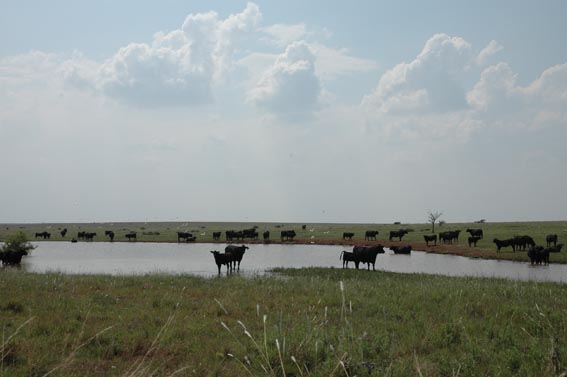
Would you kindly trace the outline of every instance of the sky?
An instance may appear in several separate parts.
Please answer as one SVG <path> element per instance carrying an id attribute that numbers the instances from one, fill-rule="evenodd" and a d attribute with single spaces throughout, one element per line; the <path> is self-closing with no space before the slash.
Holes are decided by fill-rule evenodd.
<path id="1" fill-rule="evenodd" d="M 441 219 L 450 222 L 567 220 L 567 23 L 567 1 L 546 1 L 338 1 L 150 1 L 0 0 L 0 223 L 146 221 L 353 222 L 357 223 L 426 222 L 429 212 L 443 212 Z"/>

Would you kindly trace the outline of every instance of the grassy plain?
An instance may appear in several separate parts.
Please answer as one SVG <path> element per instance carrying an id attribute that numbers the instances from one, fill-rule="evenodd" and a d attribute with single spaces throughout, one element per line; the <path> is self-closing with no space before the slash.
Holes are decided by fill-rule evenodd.
<path id="1" fill-rule="evenodd" d="M 138 232 L 138 241 L 153 242 L 177 242 L 177 231 L 190 231 L 197 237 L 197 242 L 213 242 L 212 232 L 222 232 L 221 242 L 225 240 L 225 231 L 248 229 L 256 226 L 261 238 L 263 231 L 270 231 L 272 242 L 278 242 L 281 230 L 293 229 L 297 232 L 296 243 L 343 243 L 342 236 L 343 232 L 355 232 L 354 240 L 345 243 L 363 243 L 366 230 L 379 230 L 377 242 L 387 246 L 391 244 L 388 240 L 390 230 L 407 229 L 413 230 L 403 238 L 402 244 L 410 243 L 417 249 L 440 253 L 450 253 L 484 258 L 528 261 L 527 253 L 523 251 L 513 253 L 509 247 L 497 254 L 493 238 L 504 239 L 518 235 L 531 235 L 538 245 L 546 245 L 545 238 L 547 234 L 558 234 L 559 243 L 567 242 L 567 221 L 544 222 L 458 223 L 445 224 L 441 227 L 436 223 L 436 232 L 461 229 L 460 243 L 456 245 L 441 245 L 429 248 L 424 245 L 423 236 L 431 233 L 431 225 L 423 223 L 419 224 L 335 224 L 313 223 L 237 223 L 215 222 L 153 222 L 145 223 L 139 222 L 125 223 L 23 224 L 0 224 L 0 241 L 9 234 L 22 229 L 32 241 L 36 233 L 47 231 L 52 234 L 51 240 L 69 240 L 80 231 L 96 232 L 95 241 L 108 241 L 103 232 L 110 229 L 116 233 L 115 242 L 126 241 L 125 234 L 131 231 Z M 469 234 L 464 231 L 468 228 L 483 228 L 484 239 L 479 241 L 476 248 L 469 248 L 467 242 Z M 560 253 L 552 255 L 552 263 L 567 263 L 567 249 Z M 65 238 L 61 237 L 60 230 L 65 228 L 69 229 Z M 301 229 L 304 224 L 306 229 Z"/>
<path id="2" fill-rule="evenodd" d="M 234 276 L 209 279 L 187 276 L 68 276 L 56 274 L 33 274 L 6 268 L 0 274 L 4 289 L 0 298 L 0 325 L 2 332 L 0 372 L 1 376 L 86 375 L 117 376 L 179 375 L 184 376 L 477 376 L 564 376 L 567 369 L 567 285 L 548 283 L 520 282 L 492 279 L 462 278 L 335 269 L 280 270 L 280 276 L 249 278 Z"/>

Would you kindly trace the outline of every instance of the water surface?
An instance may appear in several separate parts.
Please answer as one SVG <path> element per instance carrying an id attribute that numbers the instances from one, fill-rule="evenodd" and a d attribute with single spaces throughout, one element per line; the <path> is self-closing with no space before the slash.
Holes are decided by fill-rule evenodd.
<path id="1" fill-rule="evenodd" d="M 60 272 L 66 274 L 98 274 L 129 275 L 155 273 L 178 274 L 192 274 L 200 276 L 216 276 L 218 271 L 210 250 L 224 251 L 225 244 L 131 243 L 83 242 L 79 243 L 61 242 L 35 242 L 36 248 L 31 255 L 23 259 L 22 266 L 27 271 L 40 273 L 51 272 Z M 376 269 L 395 272 L 437 274 L 451 276 L 467 276 L 505 278 L 516 280 L 529 280 L 563 282 L 567 282 L 567 265 L 553 264 L 546 266 L 532 266 L 528 263 L 477 259 L 451 255 L 434 254 L 417 251 L 413 251 L 411 255 L 395 255 L 388 248 L 385 253 L 377 256 Z M 329 267 L 342 268 L 342 263 L 339 259 L 340 251 L 353 249 L 342 246 L 313 245 L 251 244 L 245 254 L 241 264 L 240 275 L 263 275 L 273 268 L 278 267 L 298 268 L 305 267 Z M 223 266 L 222 274 L 227 270 Z M 354 268 L 352 262 L 349 267 Z"/>

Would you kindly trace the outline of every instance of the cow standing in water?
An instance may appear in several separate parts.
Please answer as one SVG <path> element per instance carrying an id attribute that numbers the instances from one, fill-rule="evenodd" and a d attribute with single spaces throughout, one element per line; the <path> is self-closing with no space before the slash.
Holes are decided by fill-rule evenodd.
<path id="1" fill-rule="evenodd" d="M 353 246 L 353 252 L 355 260 L 354 259 L 356 269 L 359 269 L 359 263 L 361 262 L 366 264 L 369 271 L 371 263 L 375 272 L 375 263 L 377 254 L 381 254 L 385 253 L 382 245 L 377 245 L 375 246 Z"/>
<path id="2" fill-rule="evenodd" d="M 246 249 L 250 249 L 248 247 L 244 245 L 240 246 L 232 245 L 228 245 L 225 249 L 225 253 L 227 254 L 231 254 L 233 257 L 232 263 L 234 264 L 233 269 L 237 267 L 237 270 L 239 270 L 240 264 Z"/>

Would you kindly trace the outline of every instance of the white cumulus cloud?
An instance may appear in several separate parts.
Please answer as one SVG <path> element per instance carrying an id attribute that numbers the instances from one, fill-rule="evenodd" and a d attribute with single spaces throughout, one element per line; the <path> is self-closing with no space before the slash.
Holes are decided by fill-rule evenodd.
<path id="1" fill-rule="evenodd" d="M 291 43 L 286 49 L 284 53 L 279 56 L 275 62 L 263 75 L 256 86 L 249 94 L 249 100 L 254 103 L 284 117 L 302 117 L 309 114 L 317 105 L 321 90 L 321 83 L 315 72 L 315 57 L 308 45 L 304 41 Z"/>

